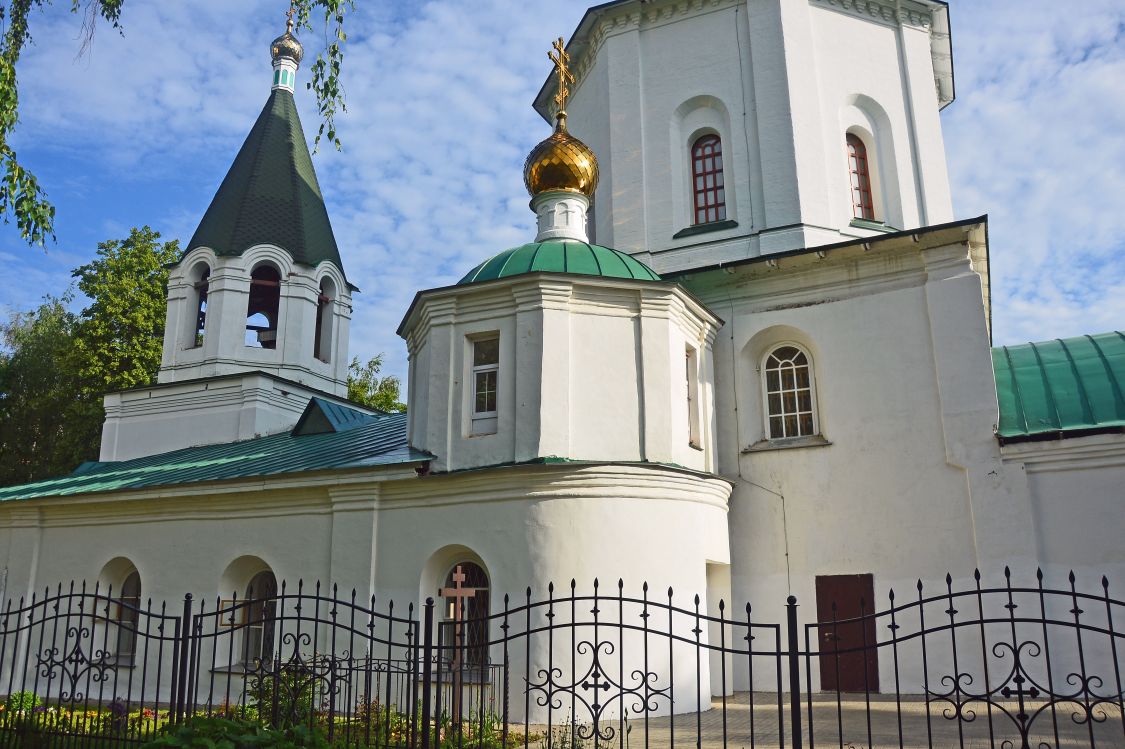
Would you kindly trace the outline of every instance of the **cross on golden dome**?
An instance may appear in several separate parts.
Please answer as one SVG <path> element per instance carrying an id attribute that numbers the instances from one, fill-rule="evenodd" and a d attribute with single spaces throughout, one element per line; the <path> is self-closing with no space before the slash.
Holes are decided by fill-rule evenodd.
<path id="1" fill-rule="evenodd" d="M 560 111 L 564 111 L 570 92 L 568 86 L 575 83 L 575 78 L 569 67 L 570 55 L 566 52 L 563 38 L 559 37 L 553 44 L 554 52 L 547 52 L 548 56 L 555 65 L 558 78 L 558 93 L 554 99 Z"/>
<path id="2" fill-rule="evenodd" d="M 566 52 L 563 38 L 559 37 L 553 44 L 553 50 L 547 53 L 549 58 L 554 64 L 558 79 L 558 93 L 554 99 L 558 107 L 554 132 L 534 148 L 525 162 L 524 170 L 525 184 L 532 197 L 549 192 L 562 192 L 579 193 L 588 197 L 592 196 L 597 185 L 599 173 L 596 157 L 591 149 L 568 132 L 566 123 L 567 117 L 565 109 L 570 93 L 569 86 L 577 82 L 569 67 L 570 55 Z"/>

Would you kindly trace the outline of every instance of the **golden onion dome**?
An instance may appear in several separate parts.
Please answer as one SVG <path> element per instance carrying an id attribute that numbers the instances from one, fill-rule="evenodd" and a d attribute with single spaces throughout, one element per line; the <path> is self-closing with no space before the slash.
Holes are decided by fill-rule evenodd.
<path id="1" fill-rule="evenodd" d="M 551 191 L 575 192 L 591 197 L 596 189 L 599 177 L 598 163 L 595 154 L 586 144 L 569 134 L 566 127 L 566 112 L 559 111 L 555 131 L 532 150 L 525 161 L 524 170 L 525 185 L 532 197 Z"/>
<path id="2" fill-rule="evenodd" d="M 293 34 L 288 32 L 276 38 L 271 44 L 271 56 L 274 61 L 284 58 L 288 58 L 299 64 L 303 57 L 303 47 Z"/>
<path id="3" fill-rule="evenodd" d="M 293 21 L 294 9 L 291 7 L 288 13 L 287 28 L 285 33 L 273 40 L 270 47 L 272 60 L 276 63 L 279 59 L 286 58 L 291 59 L 299 65 L 303 58 L 303 47 L 293 34 L 294 21 Z"/>

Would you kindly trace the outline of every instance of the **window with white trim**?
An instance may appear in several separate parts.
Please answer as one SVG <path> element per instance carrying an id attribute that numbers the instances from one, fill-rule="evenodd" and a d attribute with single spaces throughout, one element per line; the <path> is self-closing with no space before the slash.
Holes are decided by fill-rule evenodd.
<path id="1" fill-rule="evenodd" d="M 699 398 L 698 359 L 697 350 L 689 345 L 686 349 L 686 378 L 688 421 L 688 441 L 689 445 L 696 448 L 700 447 L 699 428 Z"/>
<path id="2" fill-rule="evenodd" d="M 470 380 L 471 384 L 471 410 L 472 434 L 484 434 L 495 433 L 497 429 L 497 414 L 499 355 L 499 336 L 471 340 L 472 364 Z"/>
<path id="3" fill-rule="evenodd" d="M 815 396 L 812 365 L 808 354 L 792 344 L 785 344 L 775 348 L 767 354 L 763 368 L 767 439 L 780 440 L 811 436 L 819 433 L 815 409 Z"/>

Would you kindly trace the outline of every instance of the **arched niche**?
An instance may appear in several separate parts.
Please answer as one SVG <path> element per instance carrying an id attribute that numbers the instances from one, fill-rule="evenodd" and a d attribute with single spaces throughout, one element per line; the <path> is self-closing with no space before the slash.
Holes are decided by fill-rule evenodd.
<path id="1" fill-rule="evenodd" d="M 120 556 L 112 559 L 103 566 L 98 576 L 98 590 L 107 599 L 96 604 L 107 628 L 100 640 L 105 643 L 105 650 L 119 662 L 131 664 L 136 656 L 138 633 L 151 623 L 146 619 L 142 622 L 142 581 L 140 573 L 135 564 L 126 557 Z"/>
<path id="2" fill-rule="evenodd" d="M 231 640 L 227 651 L 240 666 L 253 671 L 259 670 L 273 661 L 277 640 L 277 624 L 279 581 L 271 566 L 260 557 L 248 555 L 234 559 L 223 572 L 220 583 L 220 619 L 229 623 Z"/>
<path id="3" fill-rule="evenodd" d="M 820 350 L 813 338 L 801 329 L 790 325 L 780 324 L 767 327 L 758 331 L 748 340 L 739 353 L 739 371 L 741 375 L 736 385 L 740 423 L 739 431 L 745 444 L 739 446 L 744 448 L 766 439 L 767 433 L 763 381 L 763 364 L 768 353 L 785 344 L 791 345 L 806 353 L 811 362 L 813 377 L 822 383 L 825 372 Z M 818 401 L 816 420 L 819 432 L 824 433 L 826 416 Z"/>
<path id="4" fill-rule="evenodd" d="M 829 152 L 840 156 L 834 161 L 833 173 L 839 175 L 831 181 L 837 186 L 835 190 L 849 220 L 852 216 L 851 204 L 847 201 L 850 190 L 846 140 L 848 133 L 857 136 L 866 147 L 872 186 L 875 220 L 897 228 L 904 228 L 904 218 L 898 169 L 899 165 L 891 122 L 886 110 L 871 97 L 860 93 L 849 96 L 840 111 L 840 128 L 834 150 Z"/>
<path id="5" fill-rule="evenodd" d="M 694 196 L 692 178 L 692 147 L 702 136 L 717 135 L 723 146 L 723 161 L 726 196 L 726 220 L 738 220 L 736 181 L 746 176 L 736 174 L 733 165 L 734 142 L 728 107 L 719 97 L 711 95 L 699 95 L 686 100 L 674 110 L 670 124 L 670 148 L 671 182 L 673 186 L 672 203 L 674 223 L 677 227 L 685 228 L 693 225 Z"/>
<path id="6" fill-rule="evenodd" d="M 245 344 L 249 347 L 272 349 L 277 347 L 280 326 L 281 306 L 281 288 L 283 277 L 279 268 L 271 261 L 260 261 L 251 267 L 249 292 L 247 306 Z"/>
<path id="7" fill-rule="evenodd" d="M 201 259 L 191 265 L 187 275 L 187 280 L 189 287 L 187 296 L 188 304 L 185 317 L 186 322 L 184 348 L 198 348 L 202 346 L 206 332 L 206 317 L 210 279 L 212 267 L 206 260 Z"/>
<path id="8" fill-rule="evenodd" d="M 331 362 L 336 352 L 333 351 L 335 314 L 334 307 L 338 298 L 338 286 L 330 276 L 326 275 L 320 278 L 316 317 L 314 327 L 314 343 L 313 352 L 316 359 L 326 363 Z"/>

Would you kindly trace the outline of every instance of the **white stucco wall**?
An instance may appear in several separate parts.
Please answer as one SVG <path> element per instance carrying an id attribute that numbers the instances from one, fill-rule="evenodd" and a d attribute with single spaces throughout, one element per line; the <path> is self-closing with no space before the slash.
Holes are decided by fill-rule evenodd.
<path id="1" fill-rule="evenodd" d="M 1003 459 L 1026 472 L 1031 505 L 1035 520 L 1037 552 L 1043 569 L 1059 582 L 1063 580 L 1073 570 L 1080 580 L 1080 587 L 1099 589 L 1101 576 L 1106 575 L 1111 583 L 1111 594 L 1120 599 L 1125 591 L 1125 548 L 1120 541 L 1125 535 L 1125 435 L 1115 433 L 1056 440 L 1007 444 L 1002 449 Z"/>
<path id="2" fill-rule="evenodd" d="M 107 394 L 104 398 L 106 418 L 102 428 L 100 461 L 127 460 L 194 446 L 226 443 L 286 431 L 293 428 L 313 396 L 344 403 L 345 399 L 306 387 L 296 382 L 251 371 L 246 373 L 174 382 Z"/>
<path id="3" fill-rule="evenodd" d="M 722 0 L 693 5 L 661 0 L 645 4 L 628 3 L 601 11 L 581 33 L 574 57 L 579 81 L 568 109 L 572 131 L 596 151 L 603 169 L 596 201 L 598 242 L 643 255 L 661 273 L 873 234 L 853 225 L 844 138 L 849 129 L 864 123 L 876 182 L 876 218 L 900 229 L 935 224 L 953 219 L 931 45 L 932 18 L 926 5 L 912 3 L 897 16 L 876 2 L 866 11 L 830 2 Z M 690 146 L 704 132 L 722 137 L 728 218 L 738 226 L 680 238 L 672 236 L 691 225 Z M 548 102 L 542 94 L 537 104 L 546 113 Z"/>
<path id="4" fill-rule="evenodd" d="M 549 458 L 595 461 L 644 461 L 673 464 L 706 471 L 714 467 L 711 342 L 719 320 L 677 286 L 655 282 L 622 281 L 597 277 L 535 274 L 423 293 L 400 328 L 411 353 L 410 437 L 414 446 L 435 453 L 434 470 L 438 472 Z M 496 432 L 474 434 L 471 417 L 470 360 L 473 339 L 496 333 L 500 341 Z M 697 445 L 691 445 L 685 360 L 688 347 L 697 350 Z"/>
<path id="5" fill-rule="evenodd" d="M 974 228 L 910 240 L 802 256 L 687 277 L 688 286 L 727 320 L 717 336 L 715 356 L 720 473 L 736 482 L 731 501 L 732 594 L 735 601 L 750 600 L 766 621 L 784 621 L 784 601 L 791 592 L 801 604 L 801 621 L 815 620 L 815 579 L 818 575 L 872 573 L 879 605 L 885 608 L 887 590 L 912 591 L 918 578 L 937 583 L 948 573 L 967 581 L 977 565 L 998 575 L 1006 563 L 1033 573 L 1035 561 L 1031 513 L 1019 468 L 1002 463 L 995 436 L 996 402 L 980 281 L 970 249 Z M 766 440 L 761 365 L 766 352 L 781 343 L 794 343 L 807 351 L 813 364 L 821 440 L 793 446 Z"/>

